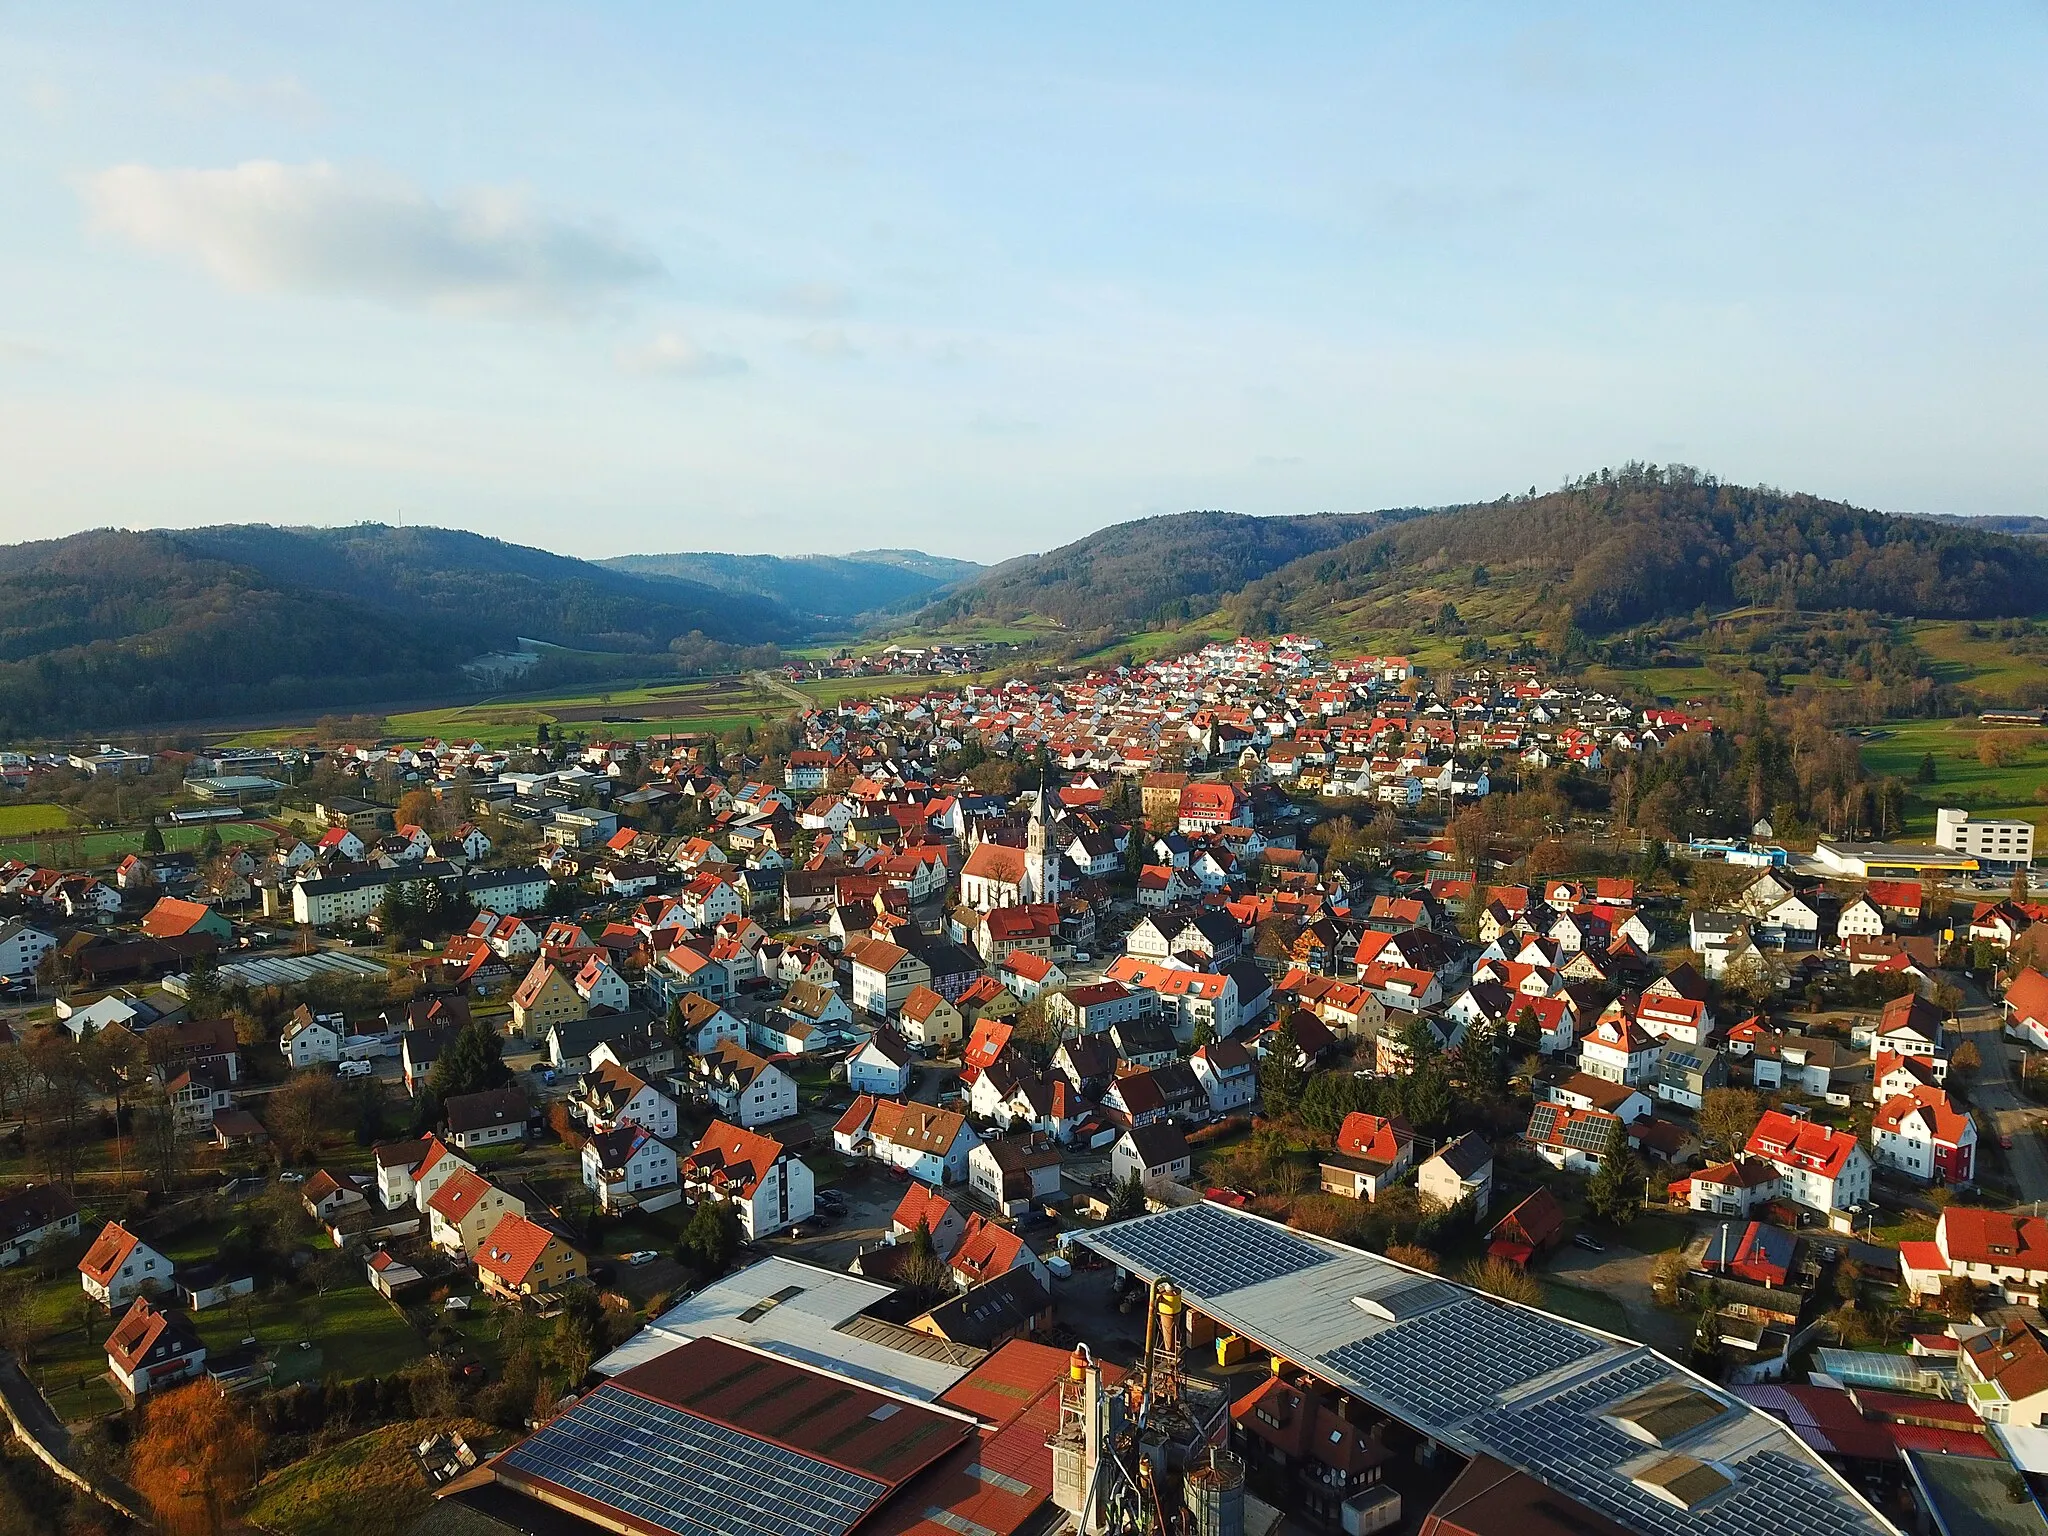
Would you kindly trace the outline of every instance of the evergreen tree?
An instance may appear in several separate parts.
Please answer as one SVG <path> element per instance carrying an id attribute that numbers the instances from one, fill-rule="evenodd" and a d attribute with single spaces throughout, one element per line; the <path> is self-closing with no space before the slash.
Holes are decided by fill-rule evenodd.
<path id="1" fill-rule="evenodd" d="M 1292 1042 L 1284 1039 L 1261 1058 L 1258 1070 L 1260 1096 L 1266 1113 L 1270 1116 L 1283 1116 L 1292 1112 L 1300 1102 L 1304 1084 L 1304 1074 L 1297 1062 Z"/>
<path id="2" fill-rule="evenodd" d="M 1937 764 L 1933 752 L 1924 753 L 1916 773 L 1916 781 L 1921 784 L 1934 784 L 1937 779 Z"/>
<path id="3" fill-rule="evenodd" d="M 698 1202 L 679 1242 L 675 1257 L 704 1282 L 726 1273 L 739 1246 L 740 1234 L 737 1212 L 726 1202 L 707 1198 Z"/>
<path id="4" fill-rule="evenodd" d="M 145 854 L 160 854 L 166 849 L 161 830 L 153 818 L 146 827 L 141 844 L 141 851 Z"/>
<path id="5" fill-rule="evenodd" d="M 1110 1202 L 1108 1220 L 1117 1221 L 1144 1214 L 1147 1200 L 1142 1171 L 1134 1167 L 1124 1182 L 1117 1187 Z"/>
<path id="6" fill-rule="evenodd" d="M 1611 1127 L 1599 1168 L 1587 1185 L 1587 1203 L 1594 1215 L 1615 1226 L 1624 1226 L 1641 1211 L 1643 1175 L 1628 1141 L 1625 1129 L 1618 1118 Z"/>
<path id="7" fill-rule="evenodd" d="M 502 1086 L 509 1081 L 510 1073 L 502 1062 L 502 1042 L 495 1028 L 486 1020 L 473 1020 L 462 1028 L 437 1061 L 429 1077 L 429 1087 L 436 1097 L 444 1101 L 450 1096 L 484 1091 Z"/>

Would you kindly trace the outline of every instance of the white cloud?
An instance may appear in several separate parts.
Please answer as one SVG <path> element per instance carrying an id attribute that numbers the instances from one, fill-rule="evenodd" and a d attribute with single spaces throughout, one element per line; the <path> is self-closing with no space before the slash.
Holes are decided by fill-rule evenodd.
<path id="1" fill-rule="evenodd" d="M 55 360 L 56 353 L 41 344 L 4 337 L 0 337 L 0 363 L 15 364 L 44 364 Z"/>
<path id="2" fill-rule="evenodd" d="M 168 95 L 173 106 L 193 114 L 238 113 L 264 114 L 302 125 L 318 119 L 323 107 L 314 93 L 296 76 L 288 74 L 253 80 L 215 72 L 183 81 L 173 86 Z"/>
<path id="3" fill-rule="evenodd" d="M 813 330 L 798 339 L 797 344 L 801 349 L 815 357 L 830 360 L 850 360 L 862 355 L 844 330 L 836 325 Z"/>
<path id="4" fill-rule="evenodd" d="M 634 373 L 691 378 L 705 378 L 745 372 L 748 366 L 744 358 L 704 349 L 684 335 L 673 331 L 663 331 L 641 346 L 620 349 L 618 356 L 620 366 Z"/>
<path id="5" fill-rule="evenodd" d="M 544 213 L 518 193 L 476 190 L 442 201 L 397 178 L 343 171 L 331 165 L 251 161 L 229 169 L 164 169 L 130 163 L 94 175 L 84 191 L 95 224 L 148 250 L 195 261 L 227 286 L 243 290 L 316 292 L 366 297 L 393 305 L 500 314 L 580 311 L 661 275 L 660 262 L 609 229 Z"/>

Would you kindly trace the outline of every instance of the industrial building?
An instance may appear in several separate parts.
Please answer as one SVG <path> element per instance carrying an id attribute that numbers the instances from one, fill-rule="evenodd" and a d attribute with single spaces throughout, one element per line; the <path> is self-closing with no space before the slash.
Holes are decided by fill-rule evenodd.
<path id="1" fill-rule="evenodd" d="M 1300 1445 L 1337 1446 L 1342 1457 L 1294 1458 L 1282 1470 L 1342 1496 L 1312 1526 L 1364 1532 L 1424 1513 L 1389 1504 L 1395 1469 L 1434 1491 L 1425 1530 L 1628 1530 L 1643 1536 L 1890 1536 L 1895 1528 L 1782 1424 L 1639 1343 L 1586 1327 L 1222 1205 L 1203 1203 L 1113 1225 L 1076 1239 L 1173 1302 L 1192 1337 L 1206 1331 L 1242 1340 L 1271 1360 L 1278 1389 L 1247 1378 L 1268 1403 L 1258 1433 L 1246 1434 L 1246 1396 L 1236 1399 L 1231 1444 L 1260 1494 L 1278 1493 L 1302 1514 L 1305 1488 L 1260 1487 L 1260 1463 L 1306 1413 L 1315 1432 L 1299 1434 Z M 1506 1526 L 1472 1523 L 1482 1505 L 1548 1510 L 1547 1518 Z M 1088 1530 L 1139 1529 L 1111 1519 Z M 1171 1465 L 1137 1476 L 1162 1482 Z"/>

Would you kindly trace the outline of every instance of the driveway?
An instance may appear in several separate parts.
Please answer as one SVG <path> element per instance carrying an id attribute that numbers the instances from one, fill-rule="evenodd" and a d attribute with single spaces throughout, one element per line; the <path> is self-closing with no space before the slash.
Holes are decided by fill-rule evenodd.
<path id="1" fill-rule="evenodd" d="M 2002 1153 L 2018 1190 L 2020 1203 L 2034 1206 L 2048 1201 L 2048 1149 L 2044 1149 L 2042 1137 L 2033 1128 L 2040 1112 L 2018 1089 L 2014 1068 L 2024 1047 L 2003 1039 L 2001 1012 L 1972 981 L 1960 980 L 1967 1003 L 1952 1027 L 1956 1036 L 1973 1040 L 1983 1062 L 1968 1090 L 1971 1107 L 1976 1111 L 1981 1131 L 1992 1136 L 2012 1136 L 2013 1147 Z"/>
<path id="2" fill-rule="evenodd" d="M 1656 1257 L 1610 1241 L 1602 1252 L 1591 1252 L 1567 1241 L 1544 1264 L 1537 1276 L 1612 1299 L 1625 1313 L 1632 1336 L 1680 1359 L 1691 1346 L 1692 1328 L 1685 1319 L 1658 1306 L 1650 1279 Z"/>

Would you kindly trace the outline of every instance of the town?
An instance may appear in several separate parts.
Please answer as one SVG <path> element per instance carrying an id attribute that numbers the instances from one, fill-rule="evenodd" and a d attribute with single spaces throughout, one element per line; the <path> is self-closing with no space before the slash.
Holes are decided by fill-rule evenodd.
<path id="1" fill-rule="evenodd" d="M 150 1526 L 166 1466 L 241 1458 L 248 1528 L 577 1532 L 1600 1532 L 2044 1529 L 2026 1490 L 2047 1476 L 2048 906 L 2032 896 L 2033 824 L 1942 808 L 1930 843 L 1757 804 L 1747 836 L 1689 835 L 1655 820 L 1654 790 L 1725 750 L 1733 722 L 1509 660 L 1436 671 L 1285 634 L 990 679 L 988 650 L 920 646 L 785 668 L 782 686 L 831 673 L 854 690 L 752 728 L 626 737 L 559 726 L 516 744 L 436 739 L 148 750 L 108 743 L 0 755 L 10 804 L 105 791 L 154 807 L 133 848 L 60 832 L 0 867 L 0 1400 L 17 1434 L 103 1530 Z"/>

